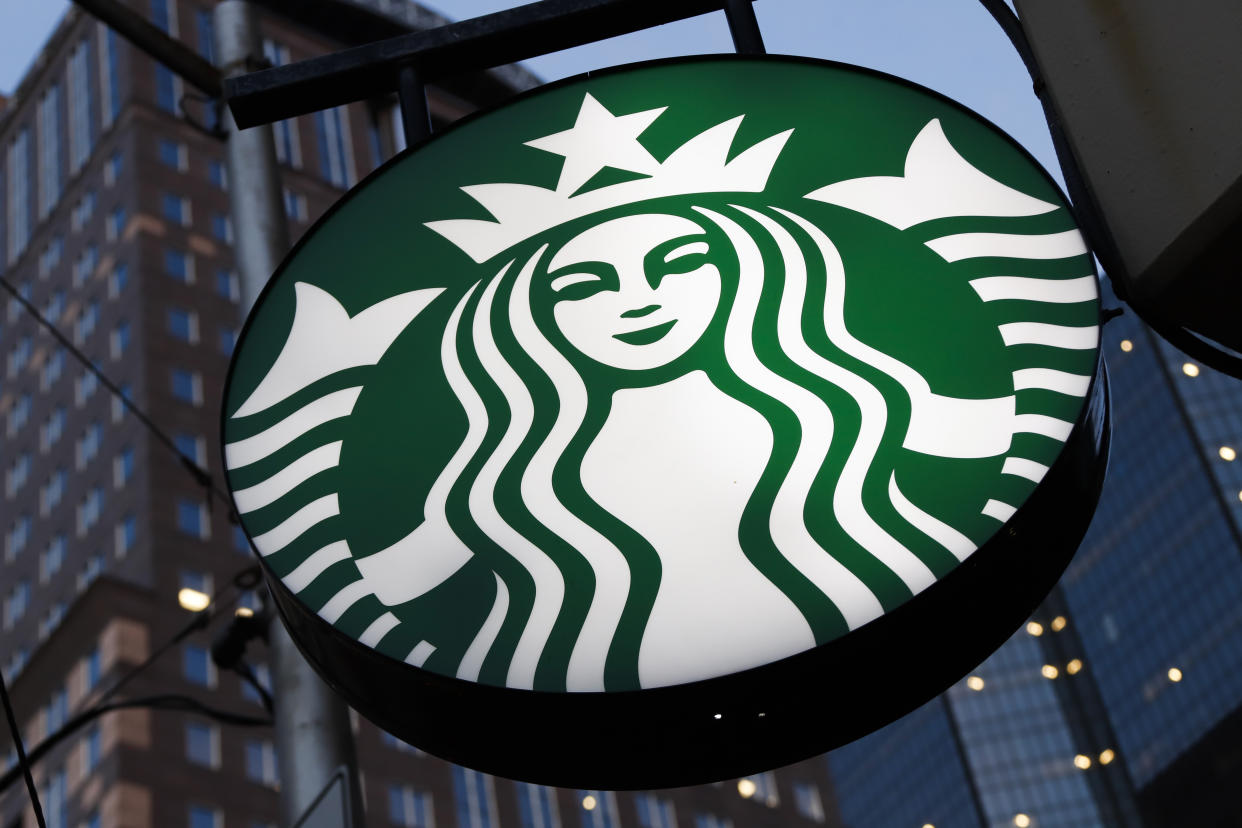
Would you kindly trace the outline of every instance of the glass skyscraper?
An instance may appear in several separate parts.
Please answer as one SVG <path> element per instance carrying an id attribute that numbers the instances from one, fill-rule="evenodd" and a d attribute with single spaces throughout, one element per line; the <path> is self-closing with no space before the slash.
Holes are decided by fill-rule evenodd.
<path id="1" fill-rule="evenodd" d="M 1003 647 L 941 697 L 885 729 L 828 754 L 844 823 L 852 828 L 1131 826 L 1236 824 L 1228 783 L 1242 782 L 1242 763 L 1220 760 L 1221 744 L 1233 741 L 1242 700 L 1242 495 L 1242 384 L 1188 359 L 1127 313 L 1107 323 L 1102 336 L 1112 384 L 1114 428 L 1109 474 L 1092 527 L 1057 588 L 1028 622 Z M 1206 791 L 1186 792 L 1186 778 L 1211 780 Z"/>

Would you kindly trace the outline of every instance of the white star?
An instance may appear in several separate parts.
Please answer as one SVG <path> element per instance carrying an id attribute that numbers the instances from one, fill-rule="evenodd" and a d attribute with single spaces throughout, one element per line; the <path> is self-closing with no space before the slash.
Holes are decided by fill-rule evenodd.
<path id="1" fill-rule="evenodd" d="M 667 107 L 663 107 L 616 117 L 587 92 L 573 128 L 526 142 L 528 146 L 564 156 L 565 160 L 556 191 L 565 195 L 572 194 L 605 166 L 646 174 L 655 174 L 660 164 L 636 139 Z"/>

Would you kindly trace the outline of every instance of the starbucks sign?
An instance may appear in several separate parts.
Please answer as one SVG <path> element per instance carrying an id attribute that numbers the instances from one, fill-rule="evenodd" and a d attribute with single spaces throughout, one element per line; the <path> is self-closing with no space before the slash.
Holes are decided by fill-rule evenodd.
<path id="1" fill-rule="evenodd" d="M 932 92 L 874 73 L 813 60 L 719 57 L 638 65 L 550 86 L 468 120 L 389 162 L 345 197 L 292 252 L 251 313 L 232 362 L 223 415 L 226 468 L 234 502 L 297 642 L 330 683 L 377 723 L 448 759 L 508 776 L 582 787 L 656 786 L 740 775 L 823 751 L 890 721 L 940 692 L 1000 644 L 1046 594 L 1084 533 L 1100 484 L 1108 428 L 1098 350 L 1099 297 L 1092 260 L 1059 190 L 1017 145 L 980 118 Z"/>

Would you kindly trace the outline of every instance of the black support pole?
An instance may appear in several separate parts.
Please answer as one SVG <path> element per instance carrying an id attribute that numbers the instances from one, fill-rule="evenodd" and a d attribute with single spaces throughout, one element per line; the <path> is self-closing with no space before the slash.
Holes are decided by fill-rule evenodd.
<path id="1" fill-rule="evenodd" d="M 751 0 L 725 0 L 724 9 L 736 51 L 740 54 L 765 54 L 766 52 Z"/>
<path id="2" fill-rule="evenodd" d="M 430 117 L 422 74 L 416 66 L 408 64 L 400 68 L 398 75 L 398 97 L 400 104 L 403 130 L 407 146 L 412 146 L 431 135 Z"/>

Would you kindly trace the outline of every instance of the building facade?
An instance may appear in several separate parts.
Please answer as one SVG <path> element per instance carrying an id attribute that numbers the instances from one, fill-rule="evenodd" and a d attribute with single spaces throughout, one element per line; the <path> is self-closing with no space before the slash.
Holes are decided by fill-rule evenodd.
<path id="1" fill-rule="evenodd" d="M 852 828 L 1007 826 L 1194 826 L 1242 824 L 1233 792 L 1242 778 L 1242 753 L 1237 749 L 1242 710 L 1242 464 L 1235 459 L 1242 444 L 1242 383 L 1188 360 L 1127 313 L 1105 325 L 1103 338 L 1112 391 L 1114 429 L 1108 478 L 1092 527 L 1055 591 L 1025 625 L 997 652 L 939 699 L 891 726 L 829 755 L 844 823 Z M 906 796 L 886 796 L 898 784 Z"/>
<path id="2" fill-rule="evenodd" d="M 280 771 L 271 730 L 248 720 L 266 718 L 261 696 L 236 674 L 215 666 L 211 643 L 239 609 L 257 608 L 255 591 L 233 580 L 253 563 L 247 540 L 229 520 L 227 506 L 178 458 L 179 453 L 220 482 L 219 403 L 228 360 L 241 322 L 222 143 L 211 131 L 217 115 L 192 89 L 94 19 L 72 7 L 0 113 L 0 272 L 66 339 L 48 335 L 20 302 L 5 297 L 0 319 L 0 468 L 5 478 L 0 523 L 0 662 L 30 751 L 125 681 L 110 699 L 133 705 L 98 717 L 41 755 L 33 767 L 48 825 L 58 828 L 260 828 L 277 824 Z M 822 761 L 713 786 L 640 793 L 558 790 L 493 778 L 430 757 L 354 717 L 369 825 L 414 828 L 632 828 L 836 825 L 836 803 Z M 333 108 L 274 125 L 288 220 L 295 239 L 349 187 L 403 147 L 392 100 Z M 444 21 L 412 4 L 375 0 L 325 36 L 322 9 L 308 8 L 301 23 L 269 13 L 262 20 L 265 57 L 278 65 L 342 46 Z M 535 82 L 510 67 L 428 89 L 433 122 L 444 124 Z M 212 53 L 211 0 L 129 0 L 150 21 L 210 59 Z M 6 756 L 0 815 L 4 828 L 35 825 L 6 731 L 0 749 Z M 218 596 L 222 610 L 208 624 L 177 638 L 193 617 L 177 604 L 183 587 Z M 263 646 L 256 641 L 246 655 L 260 683 L 268 683 Z M 149 414 L 171 447 L 127 410 L 118 393 Z M 117 393 L 76 360 L 75 350 L 99 367 Z M 264 5 L 300 13 L 301 3 Z"/>

